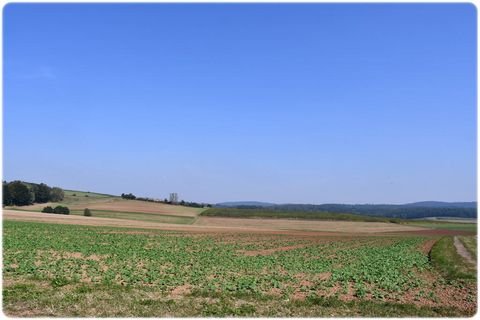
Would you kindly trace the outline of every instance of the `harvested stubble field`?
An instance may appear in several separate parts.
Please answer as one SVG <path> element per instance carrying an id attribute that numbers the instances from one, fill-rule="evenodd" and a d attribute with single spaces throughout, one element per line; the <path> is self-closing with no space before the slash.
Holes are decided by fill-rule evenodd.
<path id="1" fill-rule="evenodd" d="M 407 236 L 386 235 L 309 233 L 301 236 L 290 234 L 187 232 L 39 223 L 5 220 L 4 225 L 4 311 L 11 316 L 457 316 L 472 316 L 476 309 L 476 279 L 452 279 L 443 275 L 429 260 L 429 249 L 438 238 L 412 234 Z"/>
<path id="2" fill-rule="evenodd" d="M 31 221 L 68 224 L 81 225 L 127 227 L 196 232 L 227 232 L 246 233 L 244 232 L 307 235 L 319 236 L 320 232 L 327 235 L 337 233 L 341 235 L 352 233 L 359 234 L 363 234 L 387 232 L 422 232 L 427 229 L 420 227 L 416 227 L 390 223 L 337 221 L 307 220 L 269 219 L 213 218 L 215 217 L 199 217 L 193 224 L 189 225 L 173 223 L 163 223 L 140 220 L 136 219 L 138 213 L 132 213 L 128 219 L 124 219 L 100 217 L 87 217 L 75 215 L 62 215 L 48 214 L 37 212 L 10 210 L 4 210 L 3 215 L 6 219 L 22 221 Z"/>
<path id="3" fill-rule="evenodd" d="M 334 232 L 365 233 L 391 232 L 416 231 L 425 230 L 425 228 L 391 223 L 379 222 L 345 221 L 313 220 L 297 219 L 278 219 L 256 218 L 234 218 L 212 217 L 199 217 L 195 224 L 203 226 L 234 226 L 254 229 L 255 228 L 269 228 L 279 230 L 323 231 Z"/>

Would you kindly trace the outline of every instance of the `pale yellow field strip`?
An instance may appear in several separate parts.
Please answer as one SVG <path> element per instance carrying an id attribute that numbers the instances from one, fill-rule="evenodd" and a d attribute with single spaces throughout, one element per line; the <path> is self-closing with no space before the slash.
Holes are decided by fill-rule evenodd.
<path id="1" fill-rule="evenodd" d="M 78 225 L 95 226 L 123 227 L 152 229 L 176 231 L 197 232 L 218 232 L 263 233 L 311 235 L 342 235 L 354 233 L 367 235 L 377 233 L 394 231 L 398 232 L 407 231 L 425 230 L 425 228 L 404 226 L 400 225 L 385 223 L 354 222 L 342 221 L 296 221 L 281 219 L 251 219 L 217 218 L 201 217 L 196 225 L 187 225 L 160 223 L 132 220 L 108 218 L 88 217 L 72 215 L 63 215 L 24 211 L 8 210 L 3 210 L 3 219 L 10 220 L 40 222 Z"/>
<path id="2" fill-rule="evenodd" d="M 251 228 L 269 228 L 277 230 L 291 230 L 310 231 L 333 232 L 368 233 L 414 231 L 425 230 L 425 228 L 420 227 L 403 225 L 391 223 L 375 222 L 336 221 L 309 220 L 289 219 L 272 219 L 264 218 L 260 219 L 234 218 L 210 217 L 199 217 L 194 225 L 213 226 L 231 226 Z"/>

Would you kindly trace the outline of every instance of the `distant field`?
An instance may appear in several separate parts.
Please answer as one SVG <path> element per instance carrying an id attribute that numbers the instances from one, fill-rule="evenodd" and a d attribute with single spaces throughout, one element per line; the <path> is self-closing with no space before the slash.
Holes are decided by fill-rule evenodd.
<path id="1" fill-rule="evenodd" d="M 438 238 L 415 236 L 356 236 L 353 232 L 347 237 L 318 235 L 309 237 L 286 235 L 239 233 L 197 233 L 23 222 L 6 220 L 3 225 L 3 309 L 8 316 L 27 317 L 69 317 L 74 316 L 87 317 L 240 316 L 264 317 L 399 316 L 473 316 L 476 310 L 476 280 L 449 278 L 447 282 L 429 261 L 428 250 Z"/>
<path id="2" fill-rule="evenodd" d="M 156 214 L 137 212 L 110 211 L 108 210 L 91 210 L 93 216 L 101 218 L 110 218 L 130 220 L 145 221 L 161 223 L 184 224 L 190 224 L 195 223 L 196 217 L 184 216 L 169 215 L 163 214 Z M 72 215 L 76 215 L 83 216 L 84 213 L 83 210 L 75 210 L 71 212 Z"/>
<path id="3" fill-rule="evenodd" d="M 372 233 L 391 232 L 414 231 L 424 230 L 424 228 L 398 224 L 382 222 L 348 221 L 314 220 L 297 219 L 293 220 L 286 219 L 250 218 L 236 218 L 214 217 L 202 216 L 196 221 L 195 225 L 212 226 L 232 226 L 246 228 L 253 230 L 258 228 L 280 230 L 316 231 L 329 232 L 352 233 Z"/>
<path id="4" fill-rule="evenodd" d="M 220 208 L 209 208 L 201 213 L 202 216 L 221 217 L 244 218 L 265 218 L 296 219 L 319 220 L 336 220 L 353 221 L 376 222 L 395 222 L 400 221 L 400 219 L 392 218 L 376 217 L 344 213 L 317 212 L 313 211 L 285 211 L 279 210 L 257 209 Z"/>
<path id="5" fill-rule="evenodd" d="M 83 217 L 80 212 L 70 215 L 63 215 L 15 210 L 4 210 L 3 214 L 4 220 L 31 221 L 50 223 L 71 224 L 95 226 L 110 226 L 147 228 L 163 230 L 172 230 L 198 232 L 243 233 L 297 234 L 302 235 L 315 235 L 324 234 L 348 236 L 352 233 L 365 234 L 387 232 L 420 232 L 428 229 L 397 224 L 377 222 L 328 221 L 316 220 L 258 219 L 223 218 L 211 217 L 200 217 L 192 224 L 188 224 L 189 221 L 180 221 L 181 224 L 170 222 L 135 219 L 137 213 L 127 213 L 125 217 L 117 218 L 112 212 L 113 218 L 95 216 L 95 210 L 93 217 Z M 171 216 L 145 214 L 155 219 L 175 218 Z M 177 218 L 186 219 L 194 219 L 196 218 L 178 216 Z"/>
<path id="6" fill-rule="evenodd" d="M 428 217 L 430 218 L 416 219 L 414 220 L 427 220 L 443 222 L 447 222 L 464 223 L 477 223 L 477 219 L 475 218 L 470 218 L 452 217 Z"/>
<path id="7" fill-rule="evenodd" d="M 412 220 L 405 223 L 408 225 L 433 229 L 437 229 L 452 230 L 458 231 L 477 232 L 477 223 L 468 223 L 460 222 L 456 223 L 454 222 L 432 221 L 418 221 Z"/>
<path id="8" fill-rule="evenodd" d="M 12 207 L 17 210 L 34 211 L 40 211 L 46 206 L 52 206 L 63 205 L 68 207 L 74 212 L 84 211 L 85 207 L 100 213 L 98 216 L 113 217 L 118 213 L 118 218 L 124 219 L 130 217 L 145 221 L 149 220 L 154 221 L 173 221 L 171 218 L 151 217 L 145 214 L 175 216 L 185 217 L 188 219 L 178 219 L 183 223 L 191 220 L 204 210 L 203 208 L 195 208 L 176 205 L 172 205 L 161 203 L 157 203 L 135 200 L 129 200 L 114 196 L 96 193 L 84 192 L 79 191 L 65 190 L 65 196 L 64 200 L 58 203 L 50 203 L 36 204 L 28 206 L 16 207 Z M 133 216 L 132 213 L 141 213 L 137 216 Z"/>

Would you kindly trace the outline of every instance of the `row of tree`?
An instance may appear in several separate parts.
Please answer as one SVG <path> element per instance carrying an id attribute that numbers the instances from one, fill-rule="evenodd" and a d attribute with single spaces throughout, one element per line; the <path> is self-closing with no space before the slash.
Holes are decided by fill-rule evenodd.
<path id="1" fill-rule="evenodd" d="M 37 184 L 20 181 L 15 181 L 9 182 L 3 181 L 3 206 L 15 205 L 20 206 L 29 205 L 35 203 L 57 202 L 62 201 L 64 197 L 64 193 L 62 189 L 57 187 L 51 187 L 43 183 Z"/>
<path id="2" fill-rule="evenodd" d="M 203 203 L 191 202 L 187 202 L 183 200 L 178 203 L 183 206 L 199 208 L 203 208 L 206 207 L 210 208 L 213 206 L 210 204 Z"/>
<path id="3" fill-rule="evenodd" d="M 131 193 L 128 194 L 122 193 L 121 196 L 124 199 L 135 200 L 136 198 L 136 196 Z"/>
<path id="4" fill-rule="evenodd" d="M 344 213 L 361 215 L 407 219 L 411 219 L 433 217 L 452 217 L 477 218 L 477 212 L 476 203 L 470 203 L 471 207 L 463 207 L 452 205 L 448 203 L 440 204 L 436 206 L 426 206 L 429 204 L 415 203 L 412 204 L 397 205 L 377 204 L 323 204 L 319 205 L 305 204 L 284 204 L 264 206 L 250 205 L 242 205 L 228 206 L 231 208 L 250 210 L 270 211 L 274 213 L 284 211 L 291 212 L 295 211 L 300 212 L 319 212 L 344 214 Z M 221 208 L 223 206 L 219 205 L 217 207 Z"/>
<path id="5" fill-rule="evenodd" d="M 191 202 L 187 202 L 183 200 L 177 203 L 173 203 L 167 199 L 162 200 L 164 201 L 155 199 L 143 197 L 137 197 L 131 193 L 125 194 L 127 193 L 122 193 L 121 196 L 123 199 L 136 200 L 150 202 L 158 203 L 173 204 L 191 207 L 203 208 L 204 207 L 212 207 L 212 205 L 211 204 L 201 203 Z"/>
<path id="6" fill-rule="evenodd" d="M 70 211 L 68 207 L 59 205 L 54 208 L 53 208 L 50 206 L 44 207 L 42 210 L 43 213 L 47 213 L 62 214 L 69 215 L 70 213 Z"/>

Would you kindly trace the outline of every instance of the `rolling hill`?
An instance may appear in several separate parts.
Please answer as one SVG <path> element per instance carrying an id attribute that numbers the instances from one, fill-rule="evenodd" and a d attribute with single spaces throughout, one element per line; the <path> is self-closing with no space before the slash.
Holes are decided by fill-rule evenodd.
<path id="1" fill-rule="evenodd" d="M 39 212 L 46 206 L 55 206 L 60 205 L 69 207 L 72 215 L 83 215 L 84 208 L 89 208 L 93 213 L 95 217 L 113 218 L 156 222 L 165 223 L 190 224 L 195 221 L 199 213 L 205 209 L 159 203 L 149 202 L 137 200 L 129 200 L 116 196 L 105 194 L 72 190 L 64 190 L 65 196 L 62 202 L 54 203 L 36 203 L 32 205 L 25 206 L 7 207 L 7 209 L 12 209 L 24 211 L 35 211 Z"/>

